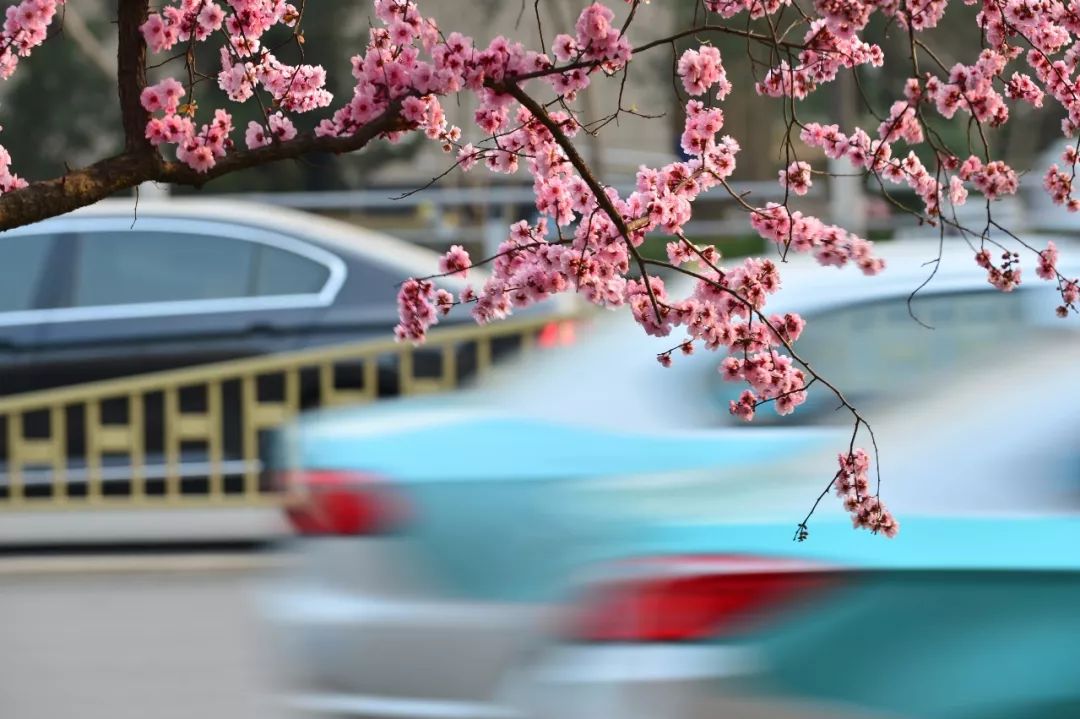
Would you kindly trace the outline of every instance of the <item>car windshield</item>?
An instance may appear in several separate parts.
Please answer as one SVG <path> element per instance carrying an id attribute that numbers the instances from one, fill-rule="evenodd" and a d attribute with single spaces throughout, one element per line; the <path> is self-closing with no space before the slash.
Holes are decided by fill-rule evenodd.
<path id="1" fill-rule="evenodd" d="M 806 329 L 794 347 L 801 356 L 812 358 L 815 371 L 835 384 L 852 403 L 864 409 L 907 400 L 971 369 L 991 367 L 1012 347 L 1036 344 L 1071 330 L 1069 324 L 1054 319 L 1049 294 L 1036 290 L 1023 290 L 1011 296 L 991 291 L 971 291 L 922 295 L 915 298 L 909 308 L 907 296 L 843 306 L 806 316 Z M 759 410 L 754 425 L 781 422 L 808 425 L 851 421 L 846 413 L 836 412 L 837 400 L 827 388 L 815 383 L 809 390 L 806 403 L 789 417 L 779 417 L 770 407 Z M 718 375 L 713 384 L 715 400 L 725 406 L 743 390 L 743 384 L 724 382 Z M 733 424 L 744 424 L 732 417 Z"/>

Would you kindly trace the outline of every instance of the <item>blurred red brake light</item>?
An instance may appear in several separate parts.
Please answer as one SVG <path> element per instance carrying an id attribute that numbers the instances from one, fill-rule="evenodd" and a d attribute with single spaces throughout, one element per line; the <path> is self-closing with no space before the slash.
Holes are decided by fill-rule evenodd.
<path id="1" fill-rule="evenodd" d="M 835 576 L 811 565 L 758 557 L 708 556 L 704 557 L 662 557 L 626 564 L 627 572 L 622 576 L 593 584 L 586 592 L 583 605 L 572 626 L 573 638 L 586 641 L 654 642 L 692 641 L 734 634 L 757 626 L 781 610 L 796 606 L 835 582 Z"/>
<path id="2" fill-rule="evenodd" d="M 537 336 L 537 346 L 541 348 L 550 348 L 558 346 L 567 346 L 574 343 L 575 339 L 575 323 L 571 320 L 564 320 L 547 323 L 541 328 Z"/>
<path id="3" fill-rule="evenodd" d="M 357 472 L 330 470 L 291 470 L 279 474 L 278 479 L 287 494 L 286 514 L 296 533 L 303 535 L 350 535 L 357 536 L 386 534 L 398 530 L 408 517 L 408 509 L 402 497 L 397 494 L 388 483 L 374 476 Z"/>

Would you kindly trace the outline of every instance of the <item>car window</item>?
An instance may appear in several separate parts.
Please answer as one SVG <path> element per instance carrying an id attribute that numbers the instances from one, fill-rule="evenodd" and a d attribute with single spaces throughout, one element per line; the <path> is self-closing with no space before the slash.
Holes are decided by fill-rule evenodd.
<path id="1" fill-rule="evenodd" d="M 292 252 L 269 246 L 260 246 L 257 252 L 253 295 L 260 296 L 302 294 L 316 294 L 324 288 L 330 272 L 325 265 Z"/>
<path id="2" fill-rule="evenodd" d="M 46 268 L 48 257 L 55 240 L 55 236 L 38 234 L 6 237 L 0 238 L 0 312 L 19 311 L 33 309 L 36 294 Z"/>
<path id="3" fill-rule="evenodd" d="M 79 251 L 74 274 L 73 302 L 75 306 L 92 306 L 244 297 L 248 295 L 257 247 L 253 243 L 229 238 L 180 233 L 136 231 L 82 233 L 79 239 Z"/>
<path id="4" fill-rule="evenodd" d="M 834 382 L 854 404 L 864 407 L 884 401 L 907 399 L 947 376 L 991 363 L 1007 349 L 1055 332 L 1068 331 L 1068 323 L 1036 322 L 1032 314 L 1039 311 L 1028 298 L 992 291 L 976 291 L 920 296 L 913 306 L 919 319 L 934 329 L 922 326 L 909 315 L 906 296 L 842 307 L 806 317 L 807 327 L 795 346 L 799 354 L 811 361 L 818 373 Z M 755 421 L 818 424 L 835 415 L 838 421 L 848 421 L 847 414 L 835 412 L 836 400 L 827 389 L 815 385 L 809 389 L 807 402 L 790 417 L 780 418 L 769 408 L 762 408 Z M 717 381 L 717 397 L 725 406 L 744 389 L 743 384 Z M 1054 306 L 1048 301 L 1041 310 L 1052 316 Z"/>
<path id="5" fill-rule="evenodd" d="M 397 294 L 397 286 L 408 278 L 408 273 L 402 270 L 396 271 L 381 265 L 373 263 L 364 259 L 351 264 L 349 268 L 350 284 L 359 295 L 359 299 L 367 306 L 392 305 Z"/>

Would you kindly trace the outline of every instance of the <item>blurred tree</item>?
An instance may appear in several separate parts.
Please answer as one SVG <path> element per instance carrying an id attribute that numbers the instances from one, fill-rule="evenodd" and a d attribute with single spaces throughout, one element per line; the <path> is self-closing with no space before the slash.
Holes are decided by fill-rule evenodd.
<path id="1" fill-rule="evenodd" d="M 96 62 L 89 59 L 83 46 L 79 42 L 59 41 L 46 43 L 13 79 L 0 105 L 0 122 L 4 127 L 4 142 L 11 152 L 22 173 L 30 179 L 41 179 L 63 174 L 66 168 L 84 165 L 98 158 L 119 152 L 124 144 L 117 99 L 115 75 L 107 76 Z M 111 30 L 103 14 L 96 11 L 97 2 L 83 2 L 72 5 L 89 30 L 98 37 L 108 36 Z"/>

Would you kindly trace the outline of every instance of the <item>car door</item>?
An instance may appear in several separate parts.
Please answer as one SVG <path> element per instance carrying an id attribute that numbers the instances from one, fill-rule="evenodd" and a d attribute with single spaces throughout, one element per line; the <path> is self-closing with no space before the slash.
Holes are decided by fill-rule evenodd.
<path id="1" fill-rule="evenodd" d="M 320 342 L 330 343 L 366 339 L 389 339 L 393 337 L 393 328 L 399 319 L 396 301 L 398 286 L 409 277 L 406 271 L 379 263 L 363 255 L 352 254 L 345 256 L 348 268 L 347 278 L 335 303 L 325 308 L 320 314 L 319 326 Z"/>
<path id="2" fill-rule="evenodd" d="M 226 223 L 155 217 L 132 220 L 126 218 L 72 218 L 64 250 L 72 259 L 65 295 L 47 321 L 38 364 L 42 385 L 55 386 L 230 359 L 296 347 L 318 308 L 333 300 L 337 257 L 272 231 Z"/>
<path id="3" fill-rule="evenodd" d="M 35 363 L 43 333 L 42 310 L 50 306 L 54 299 L 58 279 L 63 276 L 63 256 L 59 251 L 60 237 L 52 232 L 0 234 L 0 395 L 12 394 L 34 389 L 36 373 Z"/>

